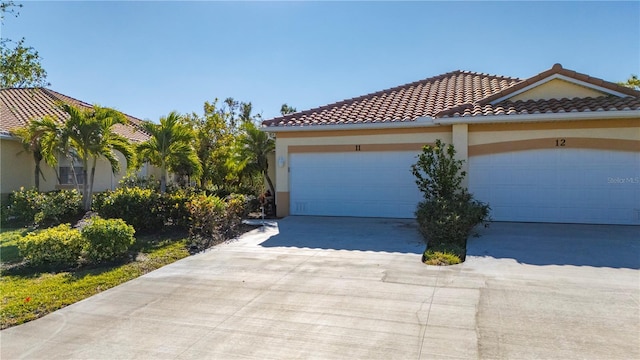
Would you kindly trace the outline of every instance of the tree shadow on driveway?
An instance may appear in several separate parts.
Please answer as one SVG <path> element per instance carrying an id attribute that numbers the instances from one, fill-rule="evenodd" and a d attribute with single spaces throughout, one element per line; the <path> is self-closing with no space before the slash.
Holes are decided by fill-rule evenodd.
<path id="1" fill-rule="evenodd" d="M 502 258 L 514 259 L 520 263 L 535 265 L 566 265 L 640 269 L 640 226 L 606 225 L 558 224 L 524 223 L 499 223 L 491 223 L 489 228 L 479 230 L 481 237 L 473 237 L 469 239 L 467 247 L 467 256 Z"/>
<path id="2" fill-rule="evenodd" d="M 307 216 L 291 216 L 278 221 L 278 227 L 279 233 L 262 242 L 259 246 L 268 247 L 288 247 L 367 251 L 408 253 L 421 254 L 425 247 L 415 221 L 411 219 L 327 217 Z"/>

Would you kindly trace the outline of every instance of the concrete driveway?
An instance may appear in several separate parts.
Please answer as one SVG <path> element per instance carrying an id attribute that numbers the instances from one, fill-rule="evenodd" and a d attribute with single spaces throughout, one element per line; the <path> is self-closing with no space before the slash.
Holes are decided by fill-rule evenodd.
<path id="1" fill-rule="evenodd" d="M 386 219 L 291 217 L 250 232 L 236 241 L 180 261 L 27 324 L 0 331 L 1 359 L 133 358 L 152 359 L 220 358 L 225 359 L 347 358 L 408 359 L 455 358 L 568 358 L 619 359 L 640 358 L 640 266 L 638 227 L 522 224 L 497 223 L 482 231 L 483 237 L 470 239 L 468 260 L 460 266 L 433 267 L 420 264 L 421 243 L 414 222 Z"/>

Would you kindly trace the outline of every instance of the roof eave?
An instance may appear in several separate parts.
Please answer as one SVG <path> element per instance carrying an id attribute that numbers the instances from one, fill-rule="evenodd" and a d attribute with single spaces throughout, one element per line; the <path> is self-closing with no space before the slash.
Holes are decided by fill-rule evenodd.
<path id="1" fill-rule="evenodd" d="M 347 131 L 352 130 L 386 129 L 393 128 L 417 128 L 438 126 L 431 117 L 420 117 L 412 121 L 392 121 L 376 123 L 358 123 L 344 124 L 312 125 L 273 126 L 261 127 L 262 131 L 275 133 L 280 132 L 318 131 L 341 130 Z"/>
<path id="2" fill-rule="evenodd" d="M 462 116 L 451 118 L 436 119 L 434 122 L 439 125 L 470 124 L 501 123 L 536 122 L 561 121 L 590 120 L 613 119 L 629 119 L 636 118 L 640 119 L 640 110 L 622 110 L 618 111 L 598 111 L 586 112 L 564 113 L 525 114 L 513 115 L 468 116 Z"/>

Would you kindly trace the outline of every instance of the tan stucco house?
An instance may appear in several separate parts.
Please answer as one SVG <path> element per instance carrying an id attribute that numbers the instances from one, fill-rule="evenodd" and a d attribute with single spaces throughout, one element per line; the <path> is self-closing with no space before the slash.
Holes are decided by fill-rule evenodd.
<path id="1" fill-rule="evenodd" d="M 0 191 L 3 200 L 12 192 L 18 190 L 22 187 L 31 188 L 35 186 L 34 173 L 35 164 L 31 154 L 24 151 L 19 140 L 11 135 L 10 131 L 28 124 L 31 120 L 51 115 L 61 123 L 65 121 L 68 115 L 56 105 L 60 102 L 65 102 L 81 108 L 91 108 L 92 105 L 48 89 L 42 88 L 29 88 L 27 89 L 0 89 Z M 71 164 L 66 158 L 61 157 L 58 162 L 59 182 L 54 170 L 42 161 L 41 166 L 45 178 L 40 180 L 40 191 L 48 191 L 64 188 L 73 188 L 72 173 L 70 169 Z M 126 172 L 126 161 L 122 155 L 118 153 L 122 166 L 119 174 L 113 174 L 109 165 L 103 158 L 97 165 L 94 189 L 97 192 L 115 188 Z M 129 125 L 116 125 L 116 132 L 128 138 L 133 142 L 139 142 L 147 139 L 148 135 L 139 129 L 140 119 L 126 115 L 129 121 Z M 76 163 L 75 166 L 81 169 L 81 164 Z"/>
<path id="2" fill-rule="evenodd" d="M 411 218 L 421 197 L 410 169 L 423 145 L 440 140 L 455 145 L 458 157 L 464 160 L 467 172 L 466 184 L 475 197 L 490 204 L 495 221 L 615 224 L 640 225 L 640 92 L 564 68 L 556 63 L 552 68 L 527 79 L 523 79 L 464 71 L 456 71 L 324 106 L 264 121 L 262 129 L 276 135 L 275 167 L 276 201 L 279 216 L 297 215 L 353 216 Z"/>

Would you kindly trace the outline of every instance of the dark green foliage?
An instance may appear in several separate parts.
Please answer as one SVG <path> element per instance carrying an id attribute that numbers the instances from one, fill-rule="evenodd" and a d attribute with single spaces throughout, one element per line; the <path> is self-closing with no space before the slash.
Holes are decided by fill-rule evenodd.
<path id="1" fill-rule="evenodd" d="M 218 197 L 203 194 L 193 195 L 187 205 L 190 216 L 190 220 L 189 235 L 192 242 L 192 246 L 197 250 L 204 250 L 217 242 L 222 240 L 220 232 L 222 228 L 222 224 L 225 217 L 225 211 L 226 205 L 224 201 Z"/>
<path id="2" fill-rule="evenodd" d="M 150 189 L 158 191 L 160 190 L 160 181 L 153 176 L 141 177 L 134 174 L 132 175 L 128 175 L 119 181 L 119 187 L 133 188 L 137 188 Z"/>
<path id="3" fill-rule="evenodd" d="M 438 138 L 435 145 L 427 145 L 423 147 L 423 151 L 418 157 L 418 161 L 412 167 L 412 172 L 416 178 L 416 184 L 426 200 L 440 198 L 450 199 L 462 191 L 461 185 L 462 181 L 466 175 L 466 172 L 462 171 L 463 161 L 455 159 L 455 150 L 453 145 L 447 145 L 443 143 Z"/>
<path id="4" fill-rule="evenodd" d="M 83 211 L 82 206 L 82 195 L 75 189 L 73 190 L 65 190 L 55 191 L 43 194 L 43 200 L 40 205 L 40 211 L 35 214 L 34 221 L 37 226 L 48 226 L 57 225 L 63 223 L 72 223 L 78 220 Z"/>
<path id="5" fill-rule="evenodd" d="M 21 255 L 33 265 L 50 265 L 58 267 L 67 267 L 76 265 L 83 249 L 85 241 L 79 231 L 71 228 L 69 224 L 63 224 L 56 227 L 50 228 L 37 233 L 31 233 L 18 241 L 18 247 Z"/>
<path id="6" fill-rule="evenodd" d="M 8 196 L 7 216 L 8 220 L 16 224 L 22 225 L 31 224 L 33 223 L 35 215 L 39 210 L 39 204 L 41 200 L 41 194 L 35 189 L 27 189 L 21 188 L 20 191 L 15 191 Z"/>
<path id="7" fill-rule="evenodd" d="M 182 229 L 188 229 L 190 221 L 190 213 L 187 205 L 192 196 L 196 193 L 189 189 L 179 189 L 168 193 L 162 194 L 162 210 L 166 226 L 173 226 Z"/>
<path id="8" fill-rule="evenodd" d="M 190 221 L 189 232 L 192 250 L 197 251 L 203 250 L 221 241 L 231 238 L 236 235 L 242 220 L 243 215 L 246 211 L 246 200 L 244 196 L 235 194 L 227 197 L 226 201 L 216 196 L 203 194 L 197 194 L 192 196 L 187 204 L 187 208 L 190 215 Z"/>
<path id="9" fill-rule="evenodd" d="M 475 226 L 488 220 L 490 208 L 488 205 L 475 200 L 471 194 L 461 186 L 465 173 L 462 169 L 463 161 L 455 159 L 455 150 L 453 145 L 447 145 L 438 140 L 434 146 L 428 145 L 423 148 L 423 152 L 419 155 L 417 163 L 412 166 L 412 172 L 416 177 L 416 182 L 424 197 L 424 201 L 420 202 L 417 208 L 416 215 L 420 230 L 424 237 L 430 250 L 439 248 L 448 249 L 462 249 L 454 252 L 464 257 L 467 238 Z"/>
<path id="10" fill-rule="evenodd" d="M 88 260 L 93 263 L 97 263 L 116 259 L 126 253 L 135 241 L 134 235 L 135 231 L 133 227 L 127 224 L 121 219 L 103 219 L 99 217 L 93 217 L 90 221 L 81 231 L 82 236 L 86 241 L 84 251 Z"/>
<path id="11" fill-rule="evenodd" d="M 165 219 L 161 195 L 154 190 L 134 187 L 135 188 L 119 188 L 114 191 L 106 192 L 95 197 L 93 207 L 95 211 L 99 213 L 101 217 L 109 219 L 118 218 L 122 219 L 128 224 L 132 226 L 140 233 L 151 233 L 162 229 L 164 225 Z"/>
<path id="12" fill-rule="evenodd" d="M 489 206 L 473 199 L 470 193 L 463 193 L 454 195 L 452 199 L 439 198 L 435 198 L 421 202 L 418 206 L 416 213 L 420 231 L 428 241 L 429 247 L 434 246 L 439 246 L 445 244 L 453 244 L 460 247 L 465 248 L 467 238 L 475 226 L 488 218 L 489 212 Z"/>
<path id="13" fill-rule="evenodd" d="M 23 190 L 12 192 L 8 199 L 7 216 L 10 221 L 17 225 L 34 225 L 46 227 L 68 222 L 73 222 L 79 218 L 82 212 L 82 196 L 75 190 L 62 190 L 45 193 L 41 193 L 34 189 Z"/>

